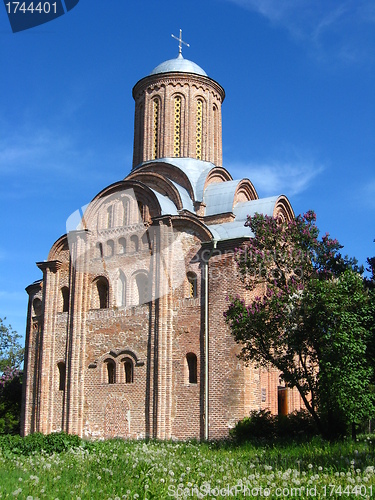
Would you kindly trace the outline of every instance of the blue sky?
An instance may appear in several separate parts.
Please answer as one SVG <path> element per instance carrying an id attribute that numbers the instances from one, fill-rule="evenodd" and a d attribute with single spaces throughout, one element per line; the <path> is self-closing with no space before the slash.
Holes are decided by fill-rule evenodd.
<path id="1" fill-rule="evenodd" d="M 26 286 L 42 276 L 34 262 L 46 260 L 52 243 L 63 234 L 68 216 L 93 198 L 103 187 L 125 177 L 131 171 L 134 103 L 131 92 L 135 83 L 163 61 L 177 56 L 179 45 L 170 37 L 183 29 L 183 38 L 191 45 L 183 51 L 184 57 L 193 60 L 224 87 L 226 96 L 223 106 L 223 162 L 234 178 L 250 177 L 261 197 L 283 193 L 289 197 L 296 214 L 312 209 L 317 212 L 317 222 L 322 233 L 328 232 L 345 246 L 343 251 L 363 262 L 375 253 L 375 27 L 375 3 L 371 0 L 109 0 L 104 2 L 81 0 L 73 10 L 53 22 L 13 35 L 4 8 L 0 6 L 0 189 L 2 206 L 0 252 L 0 314 L 20 333 L 24 335 L 27 303 Z"/>

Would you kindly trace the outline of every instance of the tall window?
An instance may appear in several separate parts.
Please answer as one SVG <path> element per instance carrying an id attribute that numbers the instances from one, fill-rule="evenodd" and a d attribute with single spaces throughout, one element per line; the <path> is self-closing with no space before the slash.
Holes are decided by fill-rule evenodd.
<path id="1" fill-rule="evenodd" d="M 66 370 L 66 366 L 64 362 L 59 362 L 57 366 L 58 366 L 59 374 L 59 391 L 64 391 L 65 389 Z"/>
<path id="2" fill-rule="evenodd" d="M 158 150 L 159 136 L 158 138 L 159 132 L 159 101 L 156 97 L 156 99 L 153 99 L 153 142 L 152 159 L 154 159 L 158 158 Z"/>
<path id="3" fill-rule="evenodd" d="M 126 239 L 124 237 L 120 237 L 118 241 L 118 253 L 123 254 L 127 253 L 126 252 Z"/>
<path id="4" fill-rule="evenodd" d="M 129 223 L 129 207 L 130 205 L 128 197 L 122 200 L 122 224 L 123 226 L 127 226 Z"/>
<path id="5" fill-rule="evenodd" d="M 181 96 L 176 96 L 174 99 L 174 157 L 181 157 Z"/>
<path id="6" fill-rule="evenodd" d="M 216 105 L 214 105 L 213 108 L 213 115 L 214 131 L 214 135 L 213 139 L 214 143 L 213 145 L 214 157 L 215 162 L 217 162 L 219 158 L 219 116 L 218 109 Z"/>
<path id="7" fill-rule="evenodd" d="M 198 159 L 202 159 L 202 128 L 203 106 L 203 101 L 200 99 L 197 100 L 196 117 L 196 158 Z"/>
<path id="8" fill-rule="evenodd" d="M 125 383 L 130 384 L 128 383 L 133 383 L 133 363 L 131 359 L 127 358 L 124 363 L 125 379 Z"/>
<path id="9" fill-rule="evenodd" d="M 105 365 L 106 363 L 106 367 L 107 383 L 110 384 L 114 384 L 115 382 L 115 365 L 114 361 L 110 360 L 106 360 Z"/>
<path id="10" fill-rule="evenodd" d="M 188 380 L 189 384 L 196 384 L 197 382 L 197 358 L 195 354 L 193 353 L 189 353 L 186 355 L 186 359 L 188 371 Z"/>
<path id="11" fill-rule="evenodd" d="M 140 273 L 136 275 L 135 280 L 135 295 L 136 293 L 135 300 L 135 304 L 137 305 L 144 304 L 150 301 L 150 293 L 149 289 L 148 276 L 144 273 Z"/>
<path id="12" fill-rule="evenodd" d="M 123 308 L 126 304 L 126 279 L 124 274 L 121 270 L 120 272 L 117 285 L 117 305 Z"/>
<path id="13" fill-rule="evenodd" d="M 63 301 L 62 308 L 62 312 L 68 312 L 69 308 L 69 288 L 67 287 L 62 287 L 61 291 L 62 297 L 62 303 Z"/>
<path id="14" fill-rule="evenodd" d="M 101 308 L 99 309 L 104 309 L 109 307 L 109 287 L 107 279 L 104 277 L 99 277 L 93 282 L 92 297 L 92 308 L 96 309 Z"/>
<path id="15" fill-rule="evenodd" d="M 112 205 L 107 208 L 107 228 L 111 228 L 113 225 L 113 207 Z"/>
<path id="16" fill-rule="evenodd" d="M 33 304 L 34 316 L 40 316 L 42 313 L 42 302 L 39 298 L 35 298 L 33 301 Z"/>
<path id="17" fill-rule="evenodd" d="M 188 292 L 188 298 L 193 298 L 197 297 L 197 276 L 192 272 L 188 272 L 187 274 L 187 278 L 189 287 Z"/>
<path id="18" fill-rule="evenodd" d="M 110 257 L 114 255 L 114 242 L 113 240 L 109 240 L 108 242 L 107 240 L 107 256 Z"/>

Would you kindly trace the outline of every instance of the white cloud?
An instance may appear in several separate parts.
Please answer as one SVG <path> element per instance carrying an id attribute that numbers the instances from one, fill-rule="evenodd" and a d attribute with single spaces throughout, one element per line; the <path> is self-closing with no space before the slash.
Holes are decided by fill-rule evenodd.
<path id="1" fill-rule="evenodd" d="M 299 41 L 308 43 L 310 48 L 319 59 L 329 59 L 334 58 L 346 62 L 352 62 L 373 59 L 374 53 L 373 37 L 371 35 L 375 22 L 375 6 L 372 0 L 345 0 L 341 2 L 331 2 L 324 0 L 228 0 L 244 8 L 262 15 L 275 25 L 280 26 L 288 31 L 291 36 Z"/>
<path id="2" fill-rule="evenodd" d="M 307 189 L 313 181 L 324 169 L 323 165 L 316 165 L 314 162 L 272 162 L 258 163 L 254 162 L 241 164 L 235 162 L 229 166 L 229 170 L 233 172 L 238 177 L 248 177 L 254 185 L 260 197 L 265 197 L 274 195 L 285 194 L 288 196 L 293 196 L 301 193 Z"/>

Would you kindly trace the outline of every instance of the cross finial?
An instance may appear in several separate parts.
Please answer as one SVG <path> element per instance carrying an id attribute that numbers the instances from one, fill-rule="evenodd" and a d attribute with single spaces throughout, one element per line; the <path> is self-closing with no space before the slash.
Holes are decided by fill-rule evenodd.
<path id="1" fill-rule="evenodd" d="M 190 47 L 190 45 L 182 40 L 182 29 L 180 29 L 180 33 L 179 38 L 172 34 L 173 35 L 171 35 L 174 39 L 179 41 L 179 55 L 182 55 L 182 44 L 187 45 L 185 46 Z"/>

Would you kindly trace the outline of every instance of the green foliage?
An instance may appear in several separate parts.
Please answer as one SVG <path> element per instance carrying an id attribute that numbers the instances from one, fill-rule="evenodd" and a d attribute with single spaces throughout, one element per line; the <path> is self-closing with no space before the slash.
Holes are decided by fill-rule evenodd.
<path id="1" fill-rule="evenodd" d="M 296 440 L 303 440 L 305 441 L 318 434 L 318 430 L 314 421 L 309 413 L 305 411 L 296 411 L 288 415 L 272 415 L 269 410 L 251 411 L 250 416 L 245 418 L 237 423 L 235 427 L 231 430 L 231 437 L 237 442 L 252 441 L 259 442 L 259 440 L 270 443 L 275 441 L 275 439 L 280 439 L 289 441 Z"/>
<path id="2" fill-rule="evenodd" d="M 60 453 L 33 452 L 25 456 L 0 447 L 0 498 L 10 498 L 87 499 L 142 499 L 242 497 L 251 498 L 268 497 L 273 498 L 306 497 L 306 488 L 316 488 L 316 494 L 307 496 L 341 498 L 370 497 L 375 487 L 374 451 L 368 441 L 329 443 L 317 438 L 307 442 L 279 442 L 260 446 L 256 443 L 248 442 L 239 445 L 235 443 L 155 442 L 112 440 L 92 443 L 91 447 L 74 447 Z M 351 494 L 343 493 L 344 488 L 349 485 Z M 289 495 L 279 492 L 289 487 Z M 260 494 L 260 488 L 267 491 L 266 495 Z M 362 486 L 362 490 L 355 490 L 356 485 Z M 332 487 L 340 493 L 332 494 Z M 302 493 L 298 495 L 299 487 L 303 488 Z M 234 493 L 228 494 L 228 486 Z M 291 495 L 291 487 L 296 487 Z"/>
<path id="3" fill-rule="evenodd" d="M 0 388 L 0 435 L 5 434 L 17 434 L 20 430 L 20 420 L 22 396 L 22 376 L 18 371 L 7 370 L 3 373 Z"/>
<path id="4" fill-rule="evenodd" d="M 231 297 L 228 309 L 224 314 L 235 338 L 241 347 L 241 357 L 246 362 L 254 362 L 265 367 L 272 365 L 280 371 L 282 378 L 290 388 L 297 387 L 307 409 L 313 417 L 321 433 L 332 438 L 345 434 L 347 426 L 373 414 L 374 408 L 372 395 L 369 387 L 374 371 L 374 364 L 370 360 L 369 354 L 374 347 L 374 335 L 370 335 L 372 321 L 371 296 L 364 283 L 355 259 L 343 258 L 339 252 L 341 246 L 327 234 L 320 239 L 313 211 L 288 222 L 257 214 L 249 218 L 247 224 L 255 236 L 237 252 L 236 258 L 244 284 L 249 291 L 257 289 L 263 290 L 263 294 L 247 304 L 241 297 Z"/>
<path id="5" fill-rule="evenodd" d="M 10 435 L 0 436 L 0 449 L 4 451 L 6 450 L 14 454 L 27 456 L 42 452 L 42 451 L 48 454 L 65 452 L 71 449 L 87 445 L 77 436 L 61 432 L 59 433 L 53 433 L 48 435 L 44 435 L 40 433 L 31 434 L 23 438 L 19 436 L 12 436 Z M 86 444 L 90 447 L 90 443 Z"/>
<path id="6" fill-rule="evenodd" d="M 12 329 L 11 325 L 6 326 L 4 322 L 6 318 L 0 318 L 0 373 L 4 372 L 6 368 L 12 368 L 19 369 L 23 361 L 24 354 L 24 350 L 23 346 L 19 342 L 21 336 L 17 332 Z"/>

